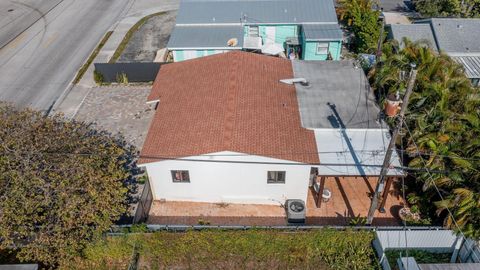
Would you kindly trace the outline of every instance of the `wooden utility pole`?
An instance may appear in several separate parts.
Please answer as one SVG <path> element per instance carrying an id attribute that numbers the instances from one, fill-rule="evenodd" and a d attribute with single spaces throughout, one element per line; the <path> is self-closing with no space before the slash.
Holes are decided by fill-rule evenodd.
<path id="1" fill-rule="evenodd" d="M 381 8 L 380 11 L 381 12 L 379 18 L 379 20 L 381 24 L 379 39 L 378 39 L 376 55 L 375 63 L 378 65 L 379 62 L 382 54 L 382 49 L 383 39 L 385 24 L 385 18 L 383 12 L 383 8 Z"/>
<path id="2" fill-rule="evenodd" d="M 373 218 L 376 210 L 377 210 L 380 198 L 384 189 L 385 183 L 390 165 L 391 159 L 395 146 L 396 140 L 402 126 L 403 120 L 414 85 L 416 79 L 417 73 L 416 67 L 412 63 L 412 68 L 406 92 L 404 96 L 403 101 L 400 112 L 397 119 L 397 122 L 387 149 L 382 167 L 375 191 L 368 214 L 367 219 L 367 224 L 372 224 Z"/>

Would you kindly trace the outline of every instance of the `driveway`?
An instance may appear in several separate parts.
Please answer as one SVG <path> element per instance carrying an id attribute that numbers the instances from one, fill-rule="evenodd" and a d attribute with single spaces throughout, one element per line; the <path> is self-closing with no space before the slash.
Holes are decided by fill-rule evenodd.
<path id="1" fill-rule="evenodd" d="M 146 105 L 147 97 L 151 90 L 151 85 L 144 86 L 120 86 L 98 87 L 91 89 L 78 111 L 74 119 L 94 124 L 99 128 L 107 131 L 113 134 L 121 134 L 127 142 L 133 145 L 140 151 L 147 133 L 150 123 L 155 111 L 152 105 Z"/>

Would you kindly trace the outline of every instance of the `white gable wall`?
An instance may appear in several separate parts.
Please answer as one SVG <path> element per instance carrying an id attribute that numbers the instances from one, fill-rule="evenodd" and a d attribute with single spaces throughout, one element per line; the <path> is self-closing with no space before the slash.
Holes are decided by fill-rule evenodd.
<path id="1" fill-rule="evenodd" d="M 220 202 L 254 204 L 283 204 L 286 199 L 302 199 L 306 202 L 311 166 L 294 162 L 259 156 L 255 156 L 232 152 L 220 152 L 206 155 L 182 158 L 190 160 L 207 160 L 211 162 L 168 160 L 145 164 L 148 173 L 153 194 L 155 200 L 165 199 L 171 201 Z M 285 184 L 267 184 L 267 171 L 286 171 L 286 179 Z M 172 182 L 171 170 L 189 170 L 190 183 L 176 183 Z M 231 163 L 214 162 L 212 161 L 227 161 L 257 162 L 274 163 L 287 163 L 293 165 Z"/>

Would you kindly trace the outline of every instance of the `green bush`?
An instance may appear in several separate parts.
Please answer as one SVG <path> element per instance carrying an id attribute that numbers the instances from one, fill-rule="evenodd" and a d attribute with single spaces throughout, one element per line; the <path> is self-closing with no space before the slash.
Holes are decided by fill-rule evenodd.
<path id="1" fill-rule="evenodd" d="M 122 84 L 127 84 L 129 83 L 127 74 L 125 73 L 120 73 L 116 75 L 116 79 L 117 83 Z"/>
<path id="2" fill-rule="evenodd" d="M 362 226 L 366 225 L 367 221 L 367 219 L 366 217 L 362 217 L 359 215 L 355 217 L 350 220 L 349 225 L 352 226 Z"/>
<path id="3" fill-rule="evenodd" d="M 103 84 L 104 80 L 104 78 L 103 74 L 99 72 L 96 70 L 94 70 L 94 81 L 99 85 Z"/>

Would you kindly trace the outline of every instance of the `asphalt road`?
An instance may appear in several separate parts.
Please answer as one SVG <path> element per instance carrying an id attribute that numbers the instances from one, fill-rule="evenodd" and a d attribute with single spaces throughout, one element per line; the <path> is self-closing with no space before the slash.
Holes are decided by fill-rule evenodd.
<path id="1" fill-rule="evenodd" d="M 129 8 L 132 0 L 63 0 L 46 14 L 42 14 L 41 18 L 0 50 L 0 100 L 11 102 L 21 107 L 30 106 L 36 109 L 48 110 L 67 87 L 79 68 L 106 32 Z M 24 19 L 34 13 L 28 11 L 28 5 L 20 5 L 25 8 L 17 14 Z M 6 19 L 2 16 L 0 22 L 0 27 L 11 27 L 13 19 Z M 54 0 L 14 0 L 10 2 L 34 2 L 38 5 Z M 1 0 L 0 9 L 7 7 L 5 0 Z M 4 35 L 0 40 L 8 38 Z"/>
<path id="2" fill-rule="evenodd" d="M 0 48 L 4 47 L 8 43 L 41 18 L 53 8 L 63 1 L 61 0 L 2 0 L 0 3 Z"/>

